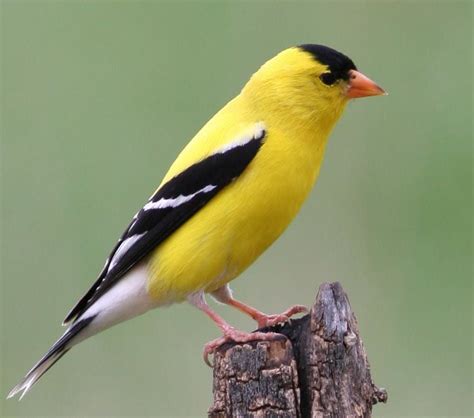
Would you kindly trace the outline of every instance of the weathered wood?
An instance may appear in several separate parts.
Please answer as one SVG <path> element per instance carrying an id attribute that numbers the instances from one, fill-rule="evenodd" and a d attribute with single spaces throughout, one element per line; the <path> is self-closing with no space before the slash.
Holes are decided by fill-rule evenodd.
<path id="1" fill-rule="evenodd" d="M 208 413 L 211 418 L 237 417 L 281 417 L 290 418 L 299 416 L 299 396 L 296 365 L 291 344 L 283 335 L 281 340 L 269 342 L 254 342 L 242 345 L 237 345 L 228 350 L 222 350 L 215 354 L 214 381 L 214 404 Z"/>
<path id="2" fill-rule="evenodd" d="M 302 318 L 264 330 L 282 333 L 282 339 L 269 342 L 255 342 L 243 344 L 227 344 L 219 348 L 214 357 L 214 402 L 209 411 L 209 418 L 235 417 L 276 417 L 327 418 L 370 417 L 373 404 L 387 401 L 387 392 L 373 385 L 366 353 L 360 337 L 356 319 L 352 311 L 347 296 L 338 282 L 322 284 L 310 313 Z"/>

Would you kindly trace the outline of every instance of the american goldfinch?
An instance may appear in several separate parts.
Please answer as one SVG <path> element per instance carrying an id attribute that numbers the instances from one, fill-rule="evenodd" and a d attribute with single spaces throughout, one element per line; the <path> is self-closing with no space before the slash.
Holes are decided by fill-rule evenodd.
<path id="1" fill-rule="evenodd" d="M 223 336 L 207 344 L 204 350 L 205 358 L 224 342 L 275 338 L 273 333 L 248 333 L 236 330 L 213 311 L 206 302 L 204 294 L 209 293 L 219 301 L 234 307 L 256 320 L 259 327 L 274 325 L 305 309 L 297 305 L 278 315 L 267 315 L 233 298 L 228 284 L 248 267 L 280 236 L 297 213 L 317 179 L 329 133 L 341 115 L 349 99 L 384 94 L 384 90 L 357 70 L 352 60 L 340 52 L 322 45 L 307 44 L 285 50 L 264 64 L 250 79 L 238 95 L 227 104 L 200 130 L 179 155 L 155 192 L 133 219 L 112 250 L 94 284 L 72 309 L 65 319 L 66 331 L 11 392 L 9 398 L 21 392 L 20 399 L 48 369 L 76 344 L 105 329 L 157 307 L 186 300 L 208 315 L 223 332 Z"/>

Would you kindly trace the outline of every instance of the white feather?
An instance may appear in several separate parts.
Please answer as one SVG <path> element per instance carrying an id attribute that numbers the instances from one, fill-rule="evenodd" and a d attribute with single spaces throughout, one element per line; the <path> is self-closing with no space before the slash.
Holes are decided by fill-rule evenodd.
<path id="1" fill-rule="evenodd" d="M 143 262 L 133 268 L 114 285 L 81 315 L 79 319 L 95 316 L 93 320 L 78 338 L 76 343 L 113 325 L 142 314 L 159 305 L 159 303 L 150 297 L 147 291 L 148 267 L 146 262 Z"/>
<path id="2" fill-rule="evenodd" d="M 46 361 L 42 364 L 29 376 L 24 380 L 17 385 L 11 390 L 7 396 L 7 399 L 9 399 L 21 392 L 22 392 L 19 398 L 20 401 L 35 383 L 49 368 L 63 353 L 58 353 L 52 356 Z"/>
<path id="3" fill-rule="evenodd" d="M 187 195 L 180 195 L 174 198 L 162 198 L 156 202 L 150 202 L 146 204 L 143 208 L 145 211 L 155 209 L 161 209 L 169 207 L 175 208 L 182 204 L 187 202 L 193 199 L 197 195 L 201 193 L 207 193 L 215 189 L 217 187 L 214 185 L 207 185 L 194 193 Z"/>
<path id="4" fill-rule="evenodd" d="M 147 233 L 145 232 L 141 234 L 137 234 L 130 237 L 123 241 L 114 254 L 110 262 L 110 264 L 107 271 L 111 271 L 112 269 L 119 261 L 123 256 L 131 247 L 131 246 Z"/>
<path id="5" fill-rule="evenodd" d="M 256 138 L 260 138 L 265 130 L 265 126 L 263 122 L 259 122 L 254 126 L 252 131 L 247 134 L 232 141 L 228 143 L 222 147 L 217 150 L 214 154 L 223 154 L 234 148 L 244 145 Z"/>

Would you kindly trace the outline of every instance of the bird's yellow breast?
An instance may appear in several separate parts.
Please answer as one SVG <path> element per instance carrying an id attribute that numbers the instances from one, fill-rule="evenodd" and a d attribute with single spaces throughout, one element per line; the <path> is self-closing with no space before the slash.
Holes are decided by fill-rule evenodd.
<path id="1" fill-rule="evenodd" d="M 222 191 L 155 250 L 150 259 L 150 277 L 148 285 L 149 293 L 155 298 L 164 302 L 180 301 L 191 293 L 202 289 L 211 292 L 233 279 L 249 266 L 260 254 L 279 237 L 297 213 L 316 180 L 324 151 L 325 138 L 309 138 L 302 137 L 320 134 L 307 128 L 282 130 L 280 126 L 252 111 L 241 97 L 237 97 L 219 112 L 196 136 L 183 151 L 170 169 L 163 182 L 167 181 L 186 168 L 209 155 L 227 143 L 252 130 L 259 123 L 263 123 L 266 131 L 265 141 L 254 159 L 245 170 L 242 175 Z"/>

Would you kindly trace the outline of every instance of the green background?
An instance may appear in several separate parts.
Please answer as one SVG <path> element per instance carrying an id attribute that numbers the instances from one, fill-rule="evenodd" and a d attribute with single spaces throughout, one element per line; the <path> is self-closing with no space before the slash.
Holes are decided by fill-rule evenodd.
<path id="1" fill-rule="evenodd" d="M 70 307 L 94 279 L 119 234 L 159 182 L 174 157 L 206 120 L 235 94 L 261 63 L 288 46 L 308 42 L 328 44 L 350 55 L 362 71 L 382 85 L 391 95 L 352 102 L 332 135 L 318 184 L 301 213 L 283 237 L 232 286 L 240 298 L 269 312 L 277 312 L 296 302 L 311 305 L 320 282 L 340 280 L 349 294 L 369 356 L 375 383 L 389 389 L 389 404 L 375 407 L 374 417 L 471 416 L 473 391 L 472 232 L 472 2 L 279 2 L 31 1 L 2 1 L 2 122 L 2 144 L 1 398 L 62 332 L 59 324 Z M 1 416 L 204 416 L 211 399 L 211 371 L 201 360 L 202 344 L 219 335 L 218 329 L 202 314 L 185 304 L 151 312 L 86 341 L 61 360 L 21 402 L 1 400 Z M 225 307 L 216 307 L 233 325 L 250 330 L 255 324 Z"/>

